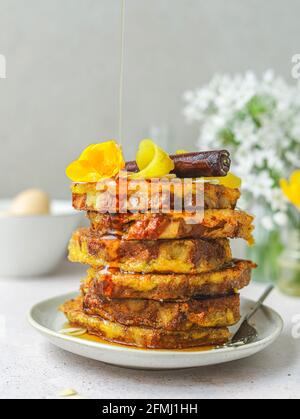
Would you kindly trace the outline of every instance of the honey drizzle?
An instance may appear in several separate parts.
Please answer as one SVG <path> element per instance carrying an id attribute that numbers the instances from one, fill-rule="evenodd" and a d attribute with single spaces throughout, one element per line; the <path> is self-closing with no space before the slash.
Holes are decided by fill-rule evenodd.
<path id="1" fill-rule="evenodd" d="M 118 141 L 122 146 L 123 138 L 123 116 L 124 110 L 123 112 L 124 92 L 124 72 L 125 50 L 125 40 L 126 18 L 126 0 L 121 0 L 121 45 L 120 52 L 121 50 L 120 59 L 120 73 L 119 96 L 119 137 Z"/>

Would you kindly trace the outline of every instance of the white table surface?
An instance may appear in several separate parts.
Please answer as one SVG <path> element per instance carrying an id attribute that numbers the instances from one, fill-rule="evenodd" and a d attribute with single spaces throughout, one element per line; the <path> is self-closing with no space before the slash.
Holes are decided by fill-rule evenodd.
<path id="1" fill-rule="evenodd" d="M 84 274 L 84 268 L 64 263 L 57 273 L 50 277 L 39 279 L 0 279 L 0 292 L 2 299 L 0 310 L 0 398 L 57 398 L 62 390 L 72 388 L 85 398 L 136 398 L 162 398 L 166 399 L 181 398 L 300 398 L 300 339 L 292 338 L 293 317 L 300 313 L 300 299 L 285 297 L 276 291 L 268 300 L 268 304 L 280 313 L 285 321 L 285 329 L 283 334 L 274 345 L 262 353 L 248 359 L 228 364 L 189 370 L 164 372 L 150 372 L 129 370 L 110 366 L 67 353 L 53 346 L 36 333 L 27 323 L 26 316 L 31 306 L 39 301 L 78 289 L 80 279 Z M 244 297 L 257 298 L 263 290 L 262 286 L 255 284 L 243 292 Z"/>

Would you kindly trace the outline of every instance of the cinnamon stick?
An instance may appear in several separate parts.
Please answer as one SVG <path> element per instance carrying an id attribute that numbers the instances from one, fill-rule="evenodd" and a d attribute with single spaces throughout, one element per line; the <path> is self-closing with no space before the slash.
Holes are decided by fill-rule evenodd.
<path id="1" fill-rule="evenodd" d="M 223 177 L 227 175 L 230 169 L 231 163 L 230 153 L 226 150 L 222 150 L 220 151 L 197 152 L 178 155 L 171 155 L 170 158 L 175 162 L 175 168 L 173 172 L 177 177 L 182 178 L 212 177 Z M 136 162 L 133 161 L 126 164 L 126 170 L 130 172 L 138 172 L 139 170 Z"/>

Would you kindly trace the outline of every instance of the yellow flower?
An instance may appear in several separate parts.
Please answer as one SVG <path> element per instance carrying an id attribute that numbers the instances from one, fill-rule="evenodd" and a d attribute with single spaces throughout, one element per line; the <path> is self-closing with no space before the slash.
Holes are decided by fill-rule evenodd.
<path id="1" fill-rule="evenodd" d="M 125 167 L 125 163 L 121 148 L 114 140 L 103 143 L 91 145 L 84 150 L 79 159 L 69 165 L 66 170 L 66 175 L 74 182 L 97 182 L 102 179 L 111 178 L 117 175 Z"/>
<path id="2" fill-rule="evenodd" d="M 300 210 L 300 170 L 296 170 L 291 176 L 289 180 L 283 179 L 280 181 L 280 185 L 283 192 L 287 199 Z"/>
<path id="3" fill-rule="evenodd" d="M 166 152 L 156 145 L 151 139 L 146 139 L 140 142 L 138 153 L 137 151 L 136 161 L 139 168 L 140 172 L 129 175 L 131 179 L 143 179 L 160 178 L 170 174 L 170 172 L 174 170 L 175 166 L 174 163 Z"/>
<path id="4" fill-rule="evenodd" d="M 242 184 L 242 180 L 238 177 L 232 173 L 229 173 L 227 176 L 223 177 L 206 178 L 206 180 L 217 180 L 219 183 L 220 184 L 228 188 L 237 189 L 239 189 L 240 188 Z"/>

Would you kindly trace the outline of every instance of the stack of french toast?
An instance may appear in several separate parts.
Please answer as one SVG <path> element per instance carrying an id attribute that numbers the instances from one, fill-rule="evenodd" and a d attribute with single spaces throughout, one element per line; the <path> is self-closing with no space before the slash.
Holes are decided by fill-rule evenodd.
<path id="1" fill-rule="evenodd" d="M 83 328 L 89 333 L 110 342 L 142 348 L 155 349 L 181 349 L 223 345 L 230 340 L 230 327 L 240 321 L 240 290 L 248 285 L 251 279 L 251 272 L 255 265 L 249 261 L 233 259 L 230 239 L 241 238 L 252 244 L 253 217 L 235 208 L 241 193 L 239 189 L 227 187 L 207 179 L 203 184 L 203 214 L 200 220 L 193 219 L 193 215 L 184 208 L 181 212 L 174 211 L 174 204 L 178 188 L 173 190 L 169 212 L 163 211 L 163 202 L 159 201 L 157 212 L 150 211 L 152 197 L 145 192 L 139 203 L 139 211 L 135 211 L 137 201 L 129 182 L 125 194 L 118 189 L 117 208 L 125 199 L 127 212 L 115 210 L 111 212 L 111 201 L 107 197 L 108 184 L 111 180 L 101 181 L 101 187 L 95 183 L 74 183 L 72 187 L 74 209 L 87 212 L 90 228 L 80 229 L 74 233 L 69 246 L 69 260 L 91 266 L 81 285 L 81 294 L 77 299 L 65 303 L 61 308 L 72 326 Z M 197 180 L 191 182 L 192 194 Z"/>

